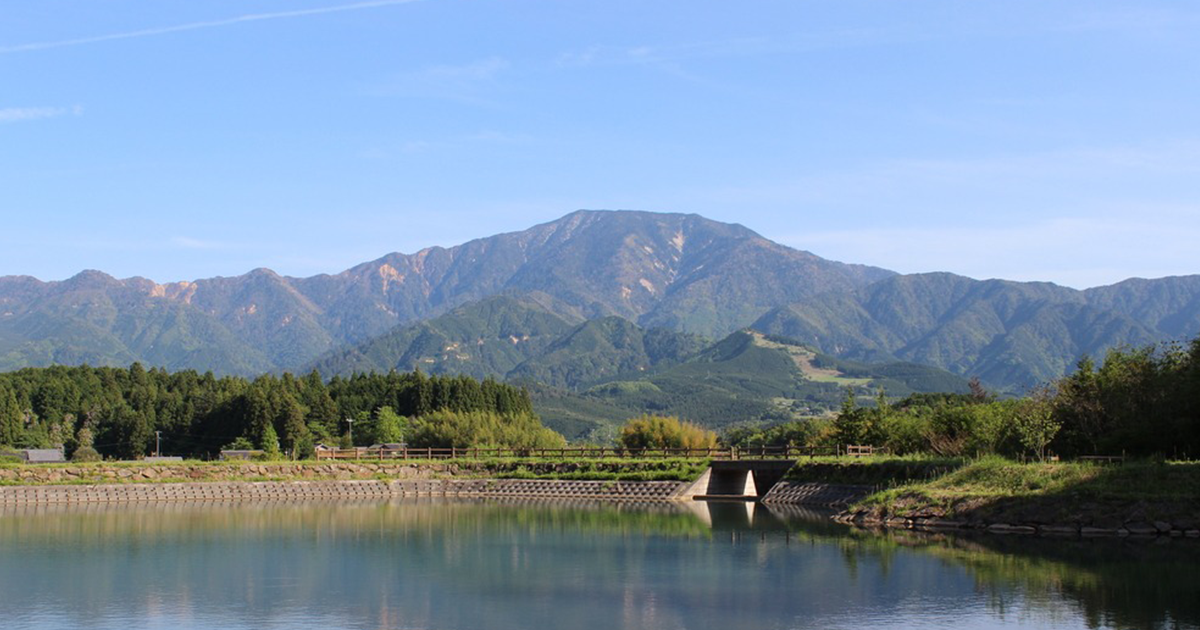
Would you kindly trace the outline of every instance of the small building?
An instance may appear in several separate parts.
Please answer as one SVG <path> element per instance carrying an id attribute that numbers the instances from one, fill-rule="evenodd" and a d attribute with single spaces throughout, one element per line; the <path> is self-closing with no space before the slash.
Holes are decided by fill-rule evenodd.
<path id="1" fill-rule="evenodd" d="M 23 463 L 64 463 L 67 461 L 62 448 L 56 448 L 54 449 L 28 449 L 18 450 L 17 453 Z"/>
<path id="2" fill-rule="evenodd" d="M 251 460 L 264 454 L 264 450 L 222 450 L 220 453 L 220 460 L 227 461 L 239 460 L 246 461 Z"/>

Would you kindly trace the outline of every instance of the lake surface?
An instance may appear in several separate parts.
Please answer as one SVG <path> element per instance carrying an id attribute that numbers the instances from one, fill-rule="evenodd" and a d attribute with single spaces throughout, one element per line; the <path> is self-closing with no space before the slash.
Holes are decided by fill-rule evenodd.
<path id="1" fill-rule="evenodd" d="M 30 628 L 254 628 L 586 629 L 799 628 L 1200 628 L 1200 545 L 1193 541 L 1046 540 L 992 536 L 956 537 L 870 533 L 830 523 L 820 513 L 738 504 L 636 506 L 603 504 L 396 501 L 372 503 L 167 504 L 0 510 L 0 627 L 10 630 Z"/>

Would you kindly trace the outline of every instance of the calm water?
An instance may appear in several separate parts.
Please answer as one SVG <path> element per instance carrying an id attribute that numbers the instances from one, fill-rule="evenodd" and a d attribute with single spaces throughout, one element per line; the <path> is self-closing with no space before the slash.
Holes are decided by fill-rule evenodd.
<path id="1" fill-rule="evenodd" d="M 834 525 L 802 509 L 783 513 L 741 504 L 643 507 L 579 504 L 406 501 L 379 503 L 336 503 L 160 505 L 0 511 L 0 627 L 11 630 L 29 628 L 427 628 L 431 629 L 812 628 L 979 628 L 1200 627 L 1200 546 L 1192 542 L 1050 541 L 995 537 L 958 538 L 871 534 Z"/>

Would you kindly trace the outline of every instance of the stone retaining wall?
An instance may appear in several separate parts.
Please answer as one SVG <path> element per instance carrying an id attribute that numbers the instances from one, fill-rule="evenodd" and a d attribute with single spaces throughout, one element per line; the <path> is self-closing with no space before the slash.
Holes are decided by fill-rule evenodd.
<path id="1" fill-rule="evenodd" d="M 772 503 L 806 505 L 833 507 L 845 507 L 865 497 L 872 492 L 872 488 L 868 486 L 806 482 L 780 481 L 761 499 L 765 503 Z"/>
<path id="2" fill-rule="evenodd" d="M 0 481 L 21 485 L 0 485 L 0 506 L 122 502 L 384 498 L 414 496 L 547 498 L 566 499 L 652 501 L 680 501 L 689 483 L 668 481 L 594 481 L 478 478 L 490 474 L 485 465 L 466 462 L 431 463 L 379 462 L 269 463 L 247 462 L 219 465 L 196 463 L 141 465 L 90 464 L 86 465 L 0 467 Z M 871 488 L 863 486 L 781 481 L 762 499 L 766 503 L 843 507 L 866 495 Z M 557 469 L 570 463 L 541 463 L 542 472 L 571 472 Z"/>
<path id="3" fill-rule="evenodd" d="M 461 473 L 463 467 L 456 463 L 423 463 L 419 465 L 395 462 L 265 463 L 247 462 L 231 464 L 189 464 L 123 465 L 97 464 L 90 465 L 22 466 L 0 467 L 0 482 L 31 484 L 136 482 L 151 481 L 243 481 L 247 478 L 272 478 L 304 480 L 336 480 L 392 478 L 418 478 Z"/>
<path id="4" fill-rule="evenodd" d="M 0 487 L 0 507 L 47 504 L 73 504 L 127 502 L 342 499 L 382 499 L 407 496 L 594 499 L 638 501 L 673 501 L 687 485 L 683 482 L 628 482 L 540 480 L 408 479 L 410 480 L 284 481 L 249 482 L 85 484 Z"/>
<path id="5" fill-rule="evenodd" d="M 481 479 L 469 480 L 446 479 L 442 480 L 410 480 L 391 482 L 394 493 L 403 496 L 505 497 L 556 498 L 649 501 L 667 501 L 676 500 L 688 484 L 684 482 L 668 481 L 644 481 L 626 482 L 557 480 Z"/>

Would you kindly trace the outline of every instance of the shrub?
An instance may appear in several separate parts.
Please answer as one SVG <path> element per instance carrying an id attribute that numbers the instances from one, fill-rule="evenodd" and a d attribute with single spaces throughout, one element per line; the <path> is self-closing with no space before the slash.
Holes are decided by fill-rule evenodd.
<path id="1" fill-rule="evenodd" d="M 432 413 L 419 419 L 409 441 L 411 446 L 422 448 L 428 447 L 439 448 L 497 447 L 522 449 L 559 448 L 566 445 L 565 437 L 543 426 L 537 416 L 521 413 L 507 416 L 491 412 L 456 412 L 443 410 Z"/>
<path id="2" fill-rule="evenodd" d="M 256 448 L 253 442 L 245 437 L 240 437 L 224 446 L 223 446 L 221 450 L 255 450 Z"/>
<path id="3" fill-rule="evenodd" d="M 659 416 L 647 414 L 631 420 L 622 427 L 620 441 L 623 446 L 632 449 L 655 448 L 714 448 L 717 444 L 717 434 L 692 423 L 683 421 L 676 417 Z"/>
<path id="4" fill-rule="evenodd" d="M 71 458 L 72 462 L 98 462 L 102 460 L 102 457 L 96 449 L 90 446 L 82 446 L 76 449 Z"/>

